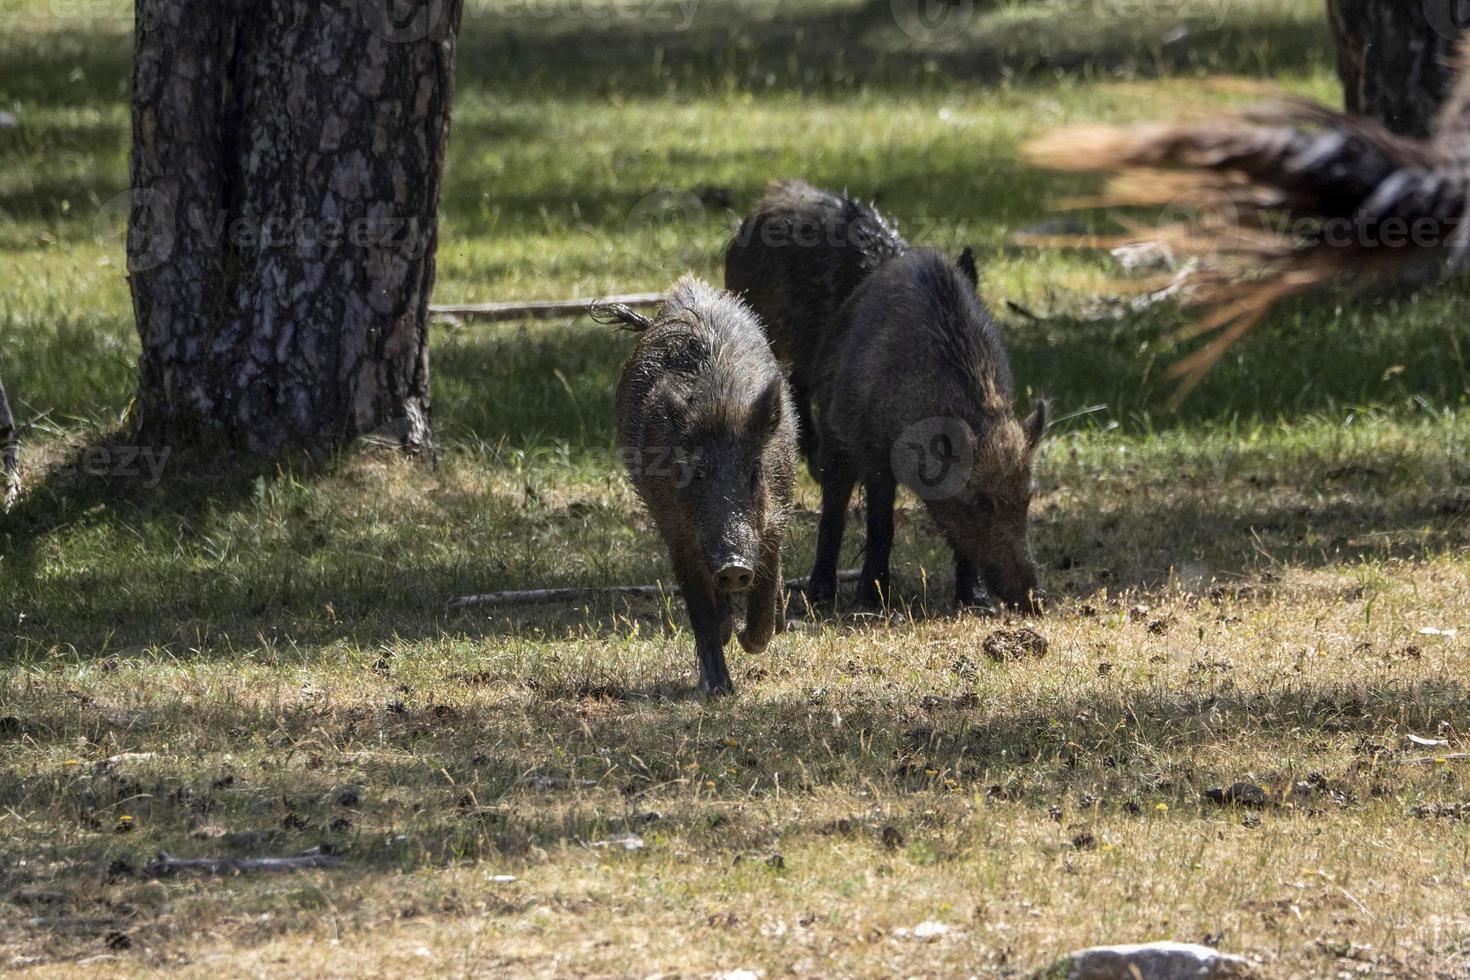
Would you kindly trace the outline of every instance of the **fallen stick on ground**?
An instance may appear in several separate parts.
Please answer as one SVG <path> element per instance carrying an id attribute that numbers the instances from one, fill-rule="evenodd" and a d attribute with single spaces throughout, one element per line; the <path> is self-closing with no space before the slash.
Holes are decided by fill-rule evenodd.
<path id="1" fill-rule="evenodd" d="M 160 877 L 182 872 L 193 872 L 218 875 L 251 871 L 286 871 L 335 867 L 341 863 L 338 859 L 314 849 L 294 856 L 270 858 L 176 858 L 162 851 L 142 868 L 144 875 L 150 877 Z"/>
<path id="2" fill-rule="evenodd" d="M 447 317 L 494 322 L 534 319 L 548 319 L 585 314 L 592 304 L 619 304 L 633 308 L 658 306 L 666 297 L 661 293 L 642 293 L 586 299 L 530 301 L 455 305 L 456 304 L 430 305 L 430 314 L 436 317 Z"/>
<path id="3" fill-rule="evenodd" d="M 463 608 L 473 606 L 500 606 L 526 604 L 552 604 L 618 596 L 635 597 L 657 597 L 665 595 L 674 596 L 680 593 L 679 586 L 650 585 L 516 590 L 460 597 L 449 601 L 448 608 Z M 861 572 L 856 569 L 839 571 L 837 578 L 839 582 L 856 582 Z M 786 589 L 796 589 L 805 584 L 806 578 L 786 579 Z"/>
<path id="4" fill-rule="evenodd" d="M 1436 756 L 1426 756 L 1409 758 L 1402 761 L 1412 764 L 1442 764 L 1451 761 L 1460 761 L 1470 759 L 1470 753 L 1464 752 L 1455 752 Z"/>

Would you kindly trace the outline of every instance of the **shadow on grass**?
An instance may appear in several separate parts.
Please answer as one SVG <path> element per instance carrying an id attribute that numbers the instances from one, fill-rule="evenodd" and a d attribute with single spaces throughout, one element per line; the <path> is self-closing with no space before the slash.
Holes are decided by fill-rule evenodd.
<path id="1" fill-rule="evenodd" d="M 685 629 L 683 600 L 593 598 L 563 605 L 448 609 L 452 597 L 503 590 L 672 581 L 660 543 L 636 513 L 597 496 L 562 501 L 439 492 L 393 516 L 388 528 L 333 524 L 330 515 L 354 493 L 373 493 L 371 481 L 360 489 L 240 479 L 184 499 L 41 487 L 6 526 L 6 605 L 24 614 L 0 642 L 0 661 L 29 658 L 62 646 L 84 660 L 156 647 L 172 657 L 210 659 L 243 653 L 296 661 L 343 648 L 370 651 L 416 641 L 474 644 L 491 637 L 532 643 L 593 638 L 615 640 Z M 1290 479 L 1272 472 L 1269 448 L 1239 462 L 1240 477 L 1226 490 L 1199 482 L 1177 489 L 1153 482 L 1111 502 L 1103 513 L 1082 507 L 1040 513 L 1032 530 L 1045 586 L 1058 600 L 1080 600 L 1105 587 L 1114 592 L 1158 590 L 1180 574 L 1197 588 L 1282 567 L 1348 567 L 1357 562 L 1424 557 L 1470 546 L 1470 500 L 1447 484 L 1440 472 L 1397 488 L 1392 463 L 1358 459 L 1350 468 L 1303 460 Z M 949 614 L 951 558 L 923 512 L 907 506 L 898 513 L 894 572 L 898 604 L 917 618 Z M 809 570 L 815 536 L 815 514 L 804 510 L 794 520 L 785 568 L 793 578 Z M 861 563 L 861 519 L 854 519 L 845 543 L 844 566 Z M 80 550 L 92 540 L 117 542 L 117 555 Z M 93 557 L 80 563 L 57 558 L 58 548 Z M 1258 491 L 1242 504 L 1242 489 L 1253 484 Z"/>
<path id="2" fill-rule="evenodd" d="M 1079 18 L 1084 6 L 1061 3 L 1024 21 L 1008 23 L 989 2 L 974 5 L 973 13 L 933 29 L 904 16 L 890 0 L 869 0 L 856 4 L 825 6 L 738 4 L 704 5 L 688 23 L 678 23 L 673 4 L 653 5 L 672 16 L 597 20 L 568 17 L 527 26 L 525 18 L 505 20 L 491 13 L 467 14 L 460 45 L 460 77 L 471 91 L 596 98 L 619 93 L 658 96 L 739 90 L 810 93 L 879 87 L 891 90 L 942 89 L 954 84 L 1054 80 L 1061 75 L 1145 77 L 1176 73 L 1299 74 L 1331 62 L 1331 49 L 1326 23 L 1305 25 L 1293 12 L 1262 10 L 1236 22 L 1137 17 Z"/>
<path id="3" fill-rule="evenodd" d="M 57 831 L 50 862 L 27 861 L 39 843 L 18 830 L 0 843 L 0 889 L 132 876 L 158 848 L 180 856 L 261 856 L 321 846 L 343 859 L 343 874 L 384 873 L 469 860 L 519 861 L 539 848 L 585 845 L 622 833 L 648 833 L 689 846 L 711 862 L 836 834 L 868 840 L 881 851 L 890 818 L 869 809 L 823 813 L 819 821 L 771 826 L 769 804 L 784 792 L 819 801 L 823 792 L 861 793 L 910 819 L 900 802 L 918 794 L 932 819 L 945 820 L 943 798 L 990 797 L 992 805 L 1148 820 L 1161 800 L 1177 812 L 1214 812 L 1203 793 L 1247 775 L 1229 766 L 1230 746 L 1282 747 L 1281 770 L 1255 777 L 1293 789 L 1292 811 L 1299 815 L 1360 805 L 1375 796 L 1444 783 L 1430 768 L 1406 766 L 1376 740 L 1386 732 L 1462 730 L 1470 723 L 1470 696 L 1460 682 L 1382 679 L 1361 683 L 1295 681 L 1244 691 L 1226 671 L 1211 669 L 1180 684 L 1089 682 L 1029 710 L 991 706 L 974 694 L 899 697 L 875 679 L 870 692 L 768 700 L 754 694 L 704 704 L 645 690 L 548 691 L 446 704 L 427 691 L 337 705 L 259 704 L 223 699 L 163 707 L 101 704 L 62 693 L 31 695 L 6 737 L 25 737 L 32 746 L 70 748 L 102 729 L 123 731 L 126 746 L 161 757 L 79 765 L 57 779 L 0 772 L 0 805 Z M 1329 748 L 1356 755 L 1342 772 L 1300 772 Z M 920 841 L 941 825 L 895 827 Z M 827 709 L 839 709 L 846 737 L 834 737 Z M 122 812 L 132 817 L 132 836 L 114 832 Z M 167 747 L 185 744 L 188 759 L 171 758 Z"/>

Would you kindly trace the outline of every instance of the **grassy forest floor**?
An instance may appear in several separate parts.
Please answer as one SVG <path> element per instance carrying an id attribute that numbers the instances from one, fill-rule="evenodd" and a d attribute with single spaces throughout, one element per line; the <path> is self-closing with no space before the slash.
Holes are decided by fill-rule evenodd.
<path id="1" fill-rule="evenodd" d="M 0 968 L 198 975 L 700 975 L 746 969 L 764 976 L 1023 975 L 1075 946 L 1166 938 L 1209 942 L 1256 959 L 1268 977 L 1470 975 L 1470 701 L 1467 697 L 1470 509 L 1470 299 L 1444 286 L 1413 296 L 1321 297 L 1278 311 L 1173 414 L 1162 339 L 1185 315 L 1165 306 L 1123 315 L 1092 300 L 1109 267 L 1095 258 L 1017 248 L 1011 238 L 1090 185 L 1020 164 L 1017 143 L 1057 123 L 1183 115 L 1239 98 L 1204 82 L 1231 73 L 1336 101 L 1330 40 L 1316 0 L 1160 4 L 982 1 L 938 39 L 906 34 L 887 0 L 707 0 L 694 6 L 470 2 L 464 26 L 436 297 L 441 302 L 580 296 L 660 288 L 688 267 L 718 280 L 723 239 L 769 178 L 794 175 L 877 199 L 917 244 L 978 247 L 985 297 L 1002 318 L 1022 394 L 1049 393 L 1061 418 L 1042 456 L 1033 538 L 1057 609 L 1034 625 L 1049 643 L 1041 658 L 993 661 L 985 641 L 1006 622 L 947 612 L 946 556 L 914 499 L 901 501 L 893 616 L 805 621 L 758 657 L 732 651 L 737 697 L 701 701 L 682 607 L 653 600 L 497 611 L 447 610 L 450 597 L 499 589 L 667 581 L 669 565 L 612 456 L 612 385 L 629 342 L 585 320 L 434 328 L 435 463 L 358 455 L 326 470 L 243 475 L 182 451 L 164 461 L 163 481 L 95 473 L 121 461 L 85 452 L 118 432 L 137 353 L 112 199 L 126 187 L 130 9 L 113 0 L 0 2 L 0 250 L 0 373 L 25 428 L 28 492 L 0 532 Z M 151 857 L 287 855 L 322 845 L 340 860 L 334 869 L 211 878 L 148 875 Z M 812 560 L 818 493 L 804 482 L 786 561 L 798 573 Z M 1238 782 L 1259 788 L 1250 800 L 1212 799 Z"/>

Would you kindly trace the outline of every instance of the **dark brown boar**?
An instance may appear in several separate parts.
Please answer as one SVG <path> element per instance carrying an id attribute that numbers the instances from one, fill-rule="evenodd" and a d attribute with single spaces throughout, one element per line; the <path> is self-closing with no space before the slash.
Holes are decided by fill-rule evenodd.
<path id="1" fill-rule="evenodd" d="M 859 607 L 879 606 L 888 596 L 895 493 L 900 483 L 918 493 L 955 553 L 956 602 L 973 602 L 979 577 L 1002 602 L 1026 611 L 1040 611 L 1037 569 L 1028 542 L 1028 509 L 1032 494 L 1034 461 L 1047 422 L 1048 406 L 1041 400 L 1023 422 L 1013 414 L 1013 381 L 999 331 L 974 291 L 975 271 L 924 248 L 889 261 L 864 280 L 841 312 L 819 356 L 823 367 L 817 383 L 816 410 L 821 431 L 819 468 L 823 497 L 816 561 L 807 588 L 808 601 L 821 604 L 835 598 L 837 562 L 849 497 L 858 480 L 865 484 L 868 522 L 865 560 L 857 593 Z"/>
<path id="2" fill-rule="evenodd" d="M 842 194 L 821 190 L 799 180 L 775 181 L 741 226 L 726 252 L 725 287 L 746 299 L 759 318 L 777 358 L 788 367 L 793 402 L 798 414 L 800 448 L 809 461 L 814 459 L 817 430 L 812 420 L 811 401 L 820 345 L 836 313 L 866 275 L 886 261 L 909 250 L 892 224 L 874 207 Z"/>
<path id="3" fill-rule="evenodd" d="M 695 634 L 701 689 L 711 695 L 733 692 L 723 650 L 733 630 L 732 595 L 748 592 L 745 628 L 738 636 L 743 649 L 757 653 L 785 623 L 781 544 L 795 485 L 796 429 L 787 386 L 753 313 L 741 300 L 690 276 L 678 281 L 652 321 L 624 308 L 609 308 L 604 315 L 641 334 L 638 345 L 624 367 L 616 394 L 619 447 L 635 487 L 666 542 Z"/>

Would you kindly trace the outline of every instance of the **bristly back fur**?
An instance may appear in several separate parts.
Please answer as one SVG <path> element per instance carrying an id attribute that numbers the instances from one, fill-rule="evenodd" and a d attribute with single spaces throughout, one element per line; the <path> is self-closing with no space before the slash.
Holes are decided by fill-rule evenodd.
<path id="1" fill-rule="evenodd" d="M 1403 274 L 1427 263 L 1458 263 L 1470 244 L 1470 40 L 1461 44 L 1461 75 L 1430 139 L 1420 141 L 1395 135 L 1376 122 L 1293 97 L 1203 122 L 1122 127 L 1085 126 L 1048 134 L 1025 148 L 1032 161 L 1056 169 L 1112 173 L 1104 195 L 1088 205 L 1192 207 L 1212 216 L 1208 221 L 1170 226 L 1120 237 L 1030 239 L 1033 243 L 1065 247 L 1110 247 L 1152 237 L 1177 256 L 1200 258 L 1187 293 L 1205 312 L 1175 336 L 1180 341 L 1214 334 L 1209 343 L 1174 364 L 1171 373 L 1180 379 L 1176 402 L 1277 302 L 1349 275 L 1357 283 Z M 1390 228 L 1427 229 L 1394 246 L 1384 242 Z"/>

